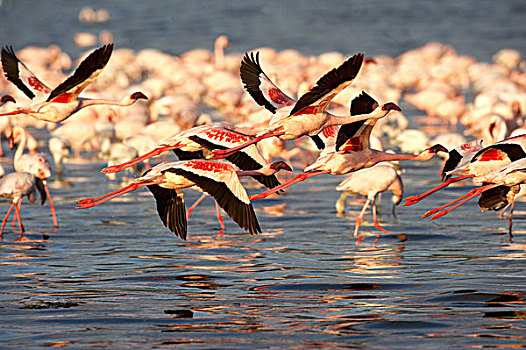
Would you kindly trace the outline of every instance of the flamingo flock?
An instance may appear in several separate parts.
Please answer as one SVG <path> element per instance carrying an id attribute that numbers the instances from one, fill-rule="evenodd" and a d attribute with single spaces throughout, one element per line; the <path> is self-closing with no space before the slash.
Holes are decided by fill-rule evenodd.
<path id="1" fill-rule="evenodd" d="M 24 229 L 20 215 L 21 198 L 26 195 L 31 201 L 39 191 L 42 205 L 48 198 L 55 230 L 59 223 L 47 181 L 52 175 L 52 168 L 43 155 L 35 153 L 23 154 L 29 135 L 27 127 L 48 127 L 55 135 L 49 143 L 58 176 L 67 173 L 67 158 L 85 152 L 103 149 L 116 151 L 105 156 L 112 161 L 101 171 L 109 176 L 144 163 L 146 170 L 120 189 L 92 198 L 77 199 L 76 209 L 88 209 L 144 187 L 152 193 L 161 223 L 183 240 L 187 238 L 189 218 L 202 199 L 209 195 L 215 200 L 221 235 L 225 228 L 221 214 L 222 210 L 242 229 L 253 235 L 263 231 L 254 209 L 258 201 L 274 194 L 293 193 L 295 184 L 316 176 L 348 175 L 335 189 L 344 193 L 337 203 L 337 212 L 342 212 L 349 193 L 367 197 L 354 224 L 354 236 L 360 241 L 359 231 L 366 211 L 372 202 L 373 227 L 384 233 L 389 233 L 378 222 L 377 196 L 383 192 L 392 192 L 394 205 L 401 203 L 404 190 L 402 175 L 388 164 L 403 161 L 427 162 L 437 156 L 445 158 L 441 171 L 442 183 L 420 195 L 412 195 L 404 198 L 404 206 L 413 205 L 456 182 L 470 179 L 476 187 L 453 201 L 426 212 L 423 216 L 438 219 L 479 195 L 481 210 L 502 210 L 510 207 L 509 230 L 511 236 L 513 210 L 517 199 L 526 193 L 526 135 L 509 136 L 523 126 L 526 90 L 520 64 L 510 66 L 505 51 L 495 56 L 495 63 L 483 65 L 466 56 L 458 56 L 451 47 L 433 43 L 403 54 L 395 60 L 385 57 L 366 58 L 364 53 L 308 58 L 292 50 L 280 53 L 267 48 L 253 50 L 242 55 L 224 53 L 231 43 L 223 36 L 216 41 L 213 55 L 204 50 L 194 50 L 175 57 L 153 50 L 144 50 L 136 54 L 126 50 L 114 50 L 114 43 L 106 44 L 86 55 L 69 77 L 63 78 L 54 64 L 26 60 L 30 55 L 6 45 L 1 51 L 1 61 L 6 81 L 1 83 L 0 118 L 8 118 L 6 136 L 19 144 L 14 157 L 15 172 L 0 180 L 0 195 L 13 200 L 0 230 L 2 236 L 9 215 L 14 207 L 21 235 Z M 425 113 L 420 119 L 421 129 L 411 131 L 399 105 L 402 98 Z M 510 86 L 508 95 L 493 91 L 483 72 L 490 72 Z M 191 207 L 185 208 L 183 189 L 195 189 L 203 193 Z M 250 195 L 244 187 L 243 177 L 251 177 L 266 189 Z M 466 103 L 462 92 L 471 84 L 477 87 L 474 103 Z M 283 181 L 277 175 L 282 170 L 291 173 L 302 162 L 303 171 Z M 58 82 L 52 90 L 30 70 L 30 65 L 48 80 Z M 130 91 L 123 100 L 104 99 L 97 96 L 118 94 L 122 90 Z M 451 133 L 462 123 L 469 134 Z M 201 103 L 213 110 L 214 114 L 200 113 Z M 177 157 L 177 161 L 155 161 L 158 157 Z M 399 152 L 383 150 L 383 144 L 403 150 Z M 84 91 L 98 97 L 80 97 Z M 436 141 L 425 135 L 432 130 Z"/>

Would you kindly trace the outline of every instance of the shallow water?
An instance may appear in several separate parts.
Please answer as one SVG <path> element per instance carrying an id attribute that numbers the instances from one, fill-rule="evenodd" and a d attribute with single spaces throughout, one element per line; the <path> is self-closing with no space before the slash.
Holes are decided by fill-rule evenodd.
<path id="1" fill-rule="evenodd" d="M 469 185 L 456 186 L 433 196 L 414 207 L 398 207 L 396 219 L 390 214 L 389 195 L 384 195 L 380 224 L 392 234 L 378 236 L 368 212 L 360 231 L 364 239 L 359 246 L 353 236 L 354 220 L 363 202 L 351 202 L 344 217 L 335 214 L 334 203 L 339 194 L 332 189 L 345 177 L 318 176 L 296 186 L 286 195 L 253 203 L 264 232 L 256 237 L 245 233 L 226 217 L 227 231 L 220 237 L 213 202 L 208 197 L 189 219 L 189 241 L 183 242 L 162 226 L 148 190 L 140 190 L 100 206 L 83 211 L 73 211 L 75 199 L 103 194 L 120 186 L 101 175 L 102 162 L 83 158 L 72 159 L 62 180 L 50 182 L 59 218 L 59 229 L 53 232 L 47 203 L 44 207 L 23 203 L 22 214 L 27 230 L 22 241 L 9 225 L 0 246 L 0 341 L 2 348 L 62 347 L 67 348 L 271 348 L 412 348 L 521 347 L 526 343 L 524 295 L 526 288 L 526 227 L 524 205 L 517 206 L 513 240 L 507 235 L 507 222 L 490 213 L 481 213 L 475 200 L 434 222 L 419 218 L 422 213 L 468 191 Z M 347 53 L 362 49 L 373 54 L 395 55 L 435 39 L 453 45 L 459 52 L 487 60 L 500 48 L 524 48 L 524 5 L 521 1 L 499 2 L 468 1 L 451 7 L 440 3 L 401 1 L 395 9 L 380 1 L 358 1 L 324 7 L 308 2 L 290 2 L 279 12 L 281 2 L 209 2 L 207 15 L 193 2 L 158 2 L 146 11 L 146 3 L 91 1 L 93 8 L 108 7 L 113 20 L 105 24 L 79 24 L 75 19 L 81 4 L 3 0 L 0 39 L 19 48 L 32 44 L 45 45 L 56 42 L 74 57 L 79 50 L 71 44 L 74 31 L 110 28 L 121 47 L 153 47 L 176 54 L 195 47 L 209 47 L 217 34 L 228 33 L 237 52 L 266 45 L 280 49 L 293 48 L 309 53 L 337 50 Z M 439 160 L 425 164 L 405 163 L 404 179 L 406 195 L 420 192 L 438 183 Z M 199 192 L 187 191 L 187 204 L 198 198 Z M 45 21 L 54 10 L 62 20 Z M 246 181 L 250 194 L 261 191 Z M 29 4 L 38 15 L 26 15 Z M 0 212 L 8 209 L 5 201 Z"/>

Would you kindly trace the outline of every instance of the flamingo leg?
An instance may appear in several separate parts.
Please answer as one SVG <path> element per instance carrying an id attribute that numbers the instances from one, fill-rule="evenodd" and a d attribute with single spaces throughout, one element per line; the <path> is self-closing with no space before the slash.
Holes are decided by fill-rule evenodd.
<path id="1" fill-rule="evenodd" d="M 372 209 L 373 215 L 373 217 L 374 227 L 383 232 L 386 234 L 389 234 L 389 232 L 381 227 L 380 226 L 377 220 L 377 212 L 375 203 L 376 195 L 373 199 Z"/>
<path id="2" fill-rule="evenodd" d="M 370 200 L 368 197 L 359 215 L 356 220 L 356 223 L 354 232 L 354 236 L 358 238 L 358 234 L 359 228 L 361 224 L 363 216 L 370 202 Z"/>
<path id="3" fill-rule="evenodd" d="M 460 181 L 466 179 L 474 177 L 474 175 L 466 175 L 464 176 L 457 177 L 455 178 L 451 178 L 430 190 L 427 191 L 421 194 L 407 197 L 403 200 L 406 202 L 402 205 L 407 206 L 414 205 L 423 199 L 443 188 L 448 186 L 449 184 Z"/>
<path id="4" fill-rule="evenodd" d="M 52 217 L 54 225 L 54 229 L 58 227 L 58 224 L 56 216 L 55 208 L 49 189 L 47 185 L 47 181 L 45 179 L 43 182 L 44 186 L 50 206 L 50 210 Z"/>
<path id="5" fill-rule="evenodd" d="M 510 207 L 513 202 L 509 203 L 501 210 L 501 211 L 498 216 L 500 219 L 504 219 L 505 214 L 506 210 Z"/>
<path id="6" fill-rule="evenodd" d="M 220 159 L 225 158 L 232 155 L 240 150 L 258 142 L 264 139 L 275 136 L 279 136 L 284 134 L 284 132 L 277 132 L 273 131 L 271 132 L 267 132 L 261 135 L 256 137 L 249 141 L 245 143 L 228 149 L 222 150 L 214 150 L 211 159 Z"/>
<path id="7" fill-rule="evenodd" d="M 473 190 L 472 190 L 454 200 L 436 208 L 432 209 L 428 211 L 422 215 L 422 218 L 425 218 L 438 212 L 462 200 L 470 195 Z"/>
<path id="8" fill-rule="evenodd" d="M 219 205 L 216 200 L 215 204 L 216 208 L 216 210 L 217 218 L 221 227 L 221 230 L 219 231 L 219 235 L 222 236 L 225 229 L 225 227 L 223 219 L 221 215 L 221 209 Z"/>
<path id="9" fill-rule="evenodd" d="M 14 227 L 17 219 L 16 214 L 13 218 L 11 225 L 13 227 Z M 21 202 L 22 201 L 17 201 L 16 207 L 17 205 L 18 209 L 19 210 L 20 210 Z"/>
<path id="10" fill-rule="evenodd" d="M 124 194 L 135 190 L 142 187 L 145 187 L 153 183 L 148 182 L 146 183 L 133 183 L 109 194 L 96 198 L 89 198 L 84 201 L 84 200 L 77 201 L 78 205 L 75 209 L 83 209 L 90 208 L 97 205 L 101 204 Z"/>
<path id="11" fill-rule="evenodd" d="M 25 229 L 22 223 L 21 217 L 20 216 L 20 212 L 19 203 L 21 203 L 21 199 L 22 198 L 18 199 L 17 204 L 13 207 L 15 207 L 15 215 L 18 221 L 21 232 L 20 237 L 22 237 L 22 233 L 25 232 Z"/>
<path id="12" fill-rule="evenodd" d="M 13 208 L 16 204 L 15 201 L 13 201 L 4 218 L 2 224 L 0 231 L 0 237 L 2 237 L 4 228 L 6 224 L 8 218 Z"/>
<path id="13" fill-rule="evenodd" d="M 187 221 L 190 217 L 192 212 L 198 205 L 207 195 L 208 194 L 204 193 L 192 204 L 192 206 L 188 208 L 186 213 Z"/>
<path id="14" fill-rule="evenodd" d="M 319 175 L 329 173 L 329 171 L 314 171 L 316 172 L 304 173 L 299 174 L 290 180 L 274 188 L 262 193 L 250 196 L 250 200 L 262 199 L 267 197 L 272 194 L 291 186 L 292 185 L 301 182 L 310 177 Z"/>
<path id="15" fill-rule="evenodd" d="M 510 213 L 508 226 L 509 230 L 509 234 L 510 240 L 510 242 L 513 236 L 512 233 L 512 219 L 514 208 L 515 200 L 513 199 L 511 203 Z"/>
<path id="16" fill-rule="evenodd" d="M 468 192 L 468 196 L 464 195 L 463 197 L 467 197 L 466 198 L 449 208 L 435 214 L 431 219 L 432 220 L 439 218 L 447 214 L 470 200 L 475 197 L 479 195 L 483 192 L 487 190 L 495 187 L 499 185 L 495 184 L 488 184 L 490 185 L 483 186 L 472 190 Z"/>
<path id="17" fill-rule="evenodd" d="M 112 173 L 119 172 L 143 161 L 147 159 L 151 158 L 167 151 L 175 149 L 180 146 L 177 145 L 173 146 L 168 146 L 158 147 L 147 153 L 134 159 L 119 165 L 110 166 L 105 168 L 100 171 L 103 173 Z"/>

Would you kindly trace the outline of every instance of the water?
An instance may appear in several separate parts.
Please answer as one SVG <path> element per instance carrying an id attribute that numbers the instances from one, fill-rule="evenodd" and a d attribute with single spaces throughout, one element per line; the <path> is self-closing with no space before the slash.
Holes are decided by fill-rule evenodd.
<path id="1" fill-rule="evenodd" d="M 384 196 L 380 225 L 392 233 L 378 238 L 368 213 L 360 231 L 364 239 L 359 246 L 351 233 L 362 202 L 349 204 L 346 216 L 337 216 L 333 207 L 338 195 L 333 189 L 344 177 L 319 176 L 297 185 L 287 195 L 254 203 L 264 233 L 253 237 L 243 232 L 227 217 L 225 234 L 219 237 L 213 202 L 208 198 L 189 219 L 189 241 L 183 242 L 163 227 L 155 211 L 153 198 L 145 189 L 83 212 L 73 210 L 75 199 L 99 195 L 119 187 L 98 172 L 105 164 L 79 157 L 69 162 L 64 180 L 50 182 L 61 227 L 54 233 L 48 208 L 23 202 L 22 213 L 27 230 L 24 241 L 16 241 L 18 234 L 9 227 L 0 246 L 1 348 L 187 348 L 191 349 L 256 348 L 414 348 L 521 347 L 526 343 L 524 295 L 526 287 L 524 206 L 518 205 L 512 241 L 507 234 L 507 222 L 490 213 L 481 213 L 475 200 L 433 223 L 419 217 L 422 213 L 471 189 L 466 185 L 451 188 L 412 207 L 397 207 L 397 219 L 390 214 L 388 196 Z M 82 4 L 4 0 L 1 9 L 0 40 L 17 46 L 58 44 L 75 58 L 74 31 L 111 29 L 119 46 L 135 48 L 154 47 L 175 54 L 196 47 L 210 47 L 215 36 L 226 32 L 232 39 L 234 52 L 265 45 L 317 53 L 331 50 L 395 55 L 434 39 L 454 46 L 458 51 L 486 61 L 501 48 L 524 49 L 524 4 L 518 0 L 502 3 L 468 1 L 461 4 L 401 1 L 395 6 L 379 1 L 336 2 L 325 5 L 307 2 L 206 2 L 206 14 L 200 3 L 158 1 L 153 4 L 122 1 L 91 1 L 93 8 L 107 7 L 113 19 L 104 24 L 78 24 L 76 16 Z M 406 195 L 418 193 L 438 183 L 439 160 L 424 164 L 406 163 L 404 178 Z M 187 204 L 201 194 L 186 190 Z M 247 180 L 249 193 L 261 191 Z M 48 21 L 52 12 L 60 20 Z"/>

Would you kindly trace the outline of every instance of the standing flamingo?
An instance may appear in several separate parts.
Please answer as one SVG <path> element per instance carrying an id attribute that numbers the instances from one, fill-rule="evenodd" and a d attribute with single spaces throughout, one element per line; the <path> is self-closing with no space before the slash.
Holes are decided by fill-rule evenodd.
<path id="1" fill-rule="evenodd" d="M 25 129 L 19 126 L 14 126 L 12 132 L 12 137 L 15 141 L 19 137 L 20 141 L 14 157 L 14 167 L 17 172 L 28 172 L 34 175 L 42 181 L 45 190 L 49 199 L 50 207 L 50 211 L 52 215 L 54 226 L 55 229 L 58 225 L 54 205 L 47 184 L 47 180 L 51 175 L 51 168 L 47 159 L 46 159 L 40 154 L 23 154 L 26 143 L 26 134 Z"/>
<path id="2" fill-rule="evenodd" d="M 206 160 L 195 159 L 185 161 L 161 163 L 152 168 L 129 185 L 118 190 L 99 197 L 78 200 L 76 209 L 83 209 L 95 206 L 142 187 L 148 187 L 156 199 L 158 213 L 164 225 L 184 240 L 187 235 L 187 222 L 184 204 L 184 195 L 182 189 L 195 186 L 214 197 L 217 202 L 238 225 L 252 234 L 262 232 L 248 196 L 240 182 L 238 176 L 254 175 L 261 172 L 257 170 L 247 171 L 236 171 L 230 164 Z"/>
<path id="3" fill-rule="evenodd" d="M 336 208 L 338 212 L 343 212 L 346 199 L 349 193 L 355 193 L 368 197 L 359 215 L 356 220 L 356 224 L 354 232 L 354 236 L 358 236 L 358 233 L 362 218 L 372 200 L 372 210 L 374 227 L 387 234 L 389 233 L 379 225 L 377 220 L 376 199 L 377 195 L 382 192 L 389 191 L 393 192 L 393 215 L 395 210 L 395 206 L 401 202 L 403 193 L 403 183 L 401 177 L 393 166 L 385 164 L 377 164 L 369 168 L 362 169 L 352 173 L 336 187 L 336 191 L 344 191 L 336 204 Z"/>
<path id="4" fill-rule="evenodd" d="M 364 121 L 360 121 L 339 127 L 328 127 L 320 135 L 324 136 L 326 146 L 316 161 L 304 169 L 304 173 L 300 174 L 279 186 L 265 192 L 251 196 L 250 200 L 265 198 L 271 194 L 311 177 L 324 174 L 341 175 L 364 168 L 367 168 L 384 161 L 397 161 L 402 160 L 427 161 L 434 157 L 438 152 L 448 152 L 442 145 L 435 145 L 416 155 L 412 154 L 394 154 L 376 150 L 369 148 L 369 137 L 376 120 L 376 118 Z M 351 114 L 358 113 L 363 114 L 378 106 L 377 102 L 366 93 L 362 93 L 351 102 Z M 389 110 L 399 108 L 393 104 Z"/>
<path id="5" fill-rule="evenodd" d="M 114 100 L 83 98 L 78 95 L 97 78 L 108 62 L 113 50 L 113 44 L 108 44 L 94 51 L 85 59 L 81 63 L 73 74 L 52 90 L 39 80 L 16 56 L 12 47 L 3 47 L 1 51 L 1 61 L 6 78 L 31 99 L 36 99 L 36 103 L 27 107 L 20 107 L 13 111 L 0 114 L 0 116 L 26 114 L 38 119 L 51 122 L 61 122 L 83 108 L 94 105 L 109 105 L 128 106 L 140 99 L 148 99 L 142 92 L 135 92 L 120 101 Z"/>
<path id="6" fill-rule="evenodd" d="M 341 91 L 352 83 L 360 70 L 364 57 L 363 53 L 354 55 L 338 67 L 330 71 L 320 78 L 312 89 L 303 95 L 296 101 L 284 94 L 268 77 L 263 71 L 259 63 L 259 55 L 247 53 L 242 62 L 240 70 L 240 75 L 246 89 L 256 102 L 275 114 L 270 121 L 267 129 L 245 144 L 225 150 L 215 150 L 213 158 L 218 159 L 232 154 L 249 145 L 269 137 L 276 136 L 286 140 L 295 139 L 304 135 L 311 136 L 320 149 L 324 146 L 317 134 L 329 126 L 347 124 L 357 121 L 382 118 L 390 111 L 389 107 L 395 104 L 390 103 L 370 111 L 367 115 L 336 116 L 325 111 L 331 100 Z"/>
<path id="7" fill-rule="evenodd" d="M 46 193 L 41 180 L 30 173 L 24 172 L 14 172 L 9 174 L 0 180 L 0 196 L 3 197 L 12 199 L 12 203 L 8 211 L 3 220 L 0 232 L 0 238 L 1 238 L 8 218 L 14 206 L 15 209 L 15 216 L 18 221 L 21 232 L 19 237 L 22 238 L 22 234 L 25 230 L 20 215 L 21 200 L 23 196 L 27 196 L 30 201 L 34 203 L 35 197 L 34 195 L 37 190 L 40 194 L 42 205 L 46 199 Z"/>
<path id="8" fill-rule="evenodd" d="M 458 153 L 453 153 L 445 164 L 442 171 L 443 179 L 448 180 L 432 189 L 421 194 L 408 197 L 404 199 L 404 206 L 412 205 L 417 203 L 423 199 L 452 183 L 464 180 L 482 176 L 492 171 L 508 164 L 512 162 L 526 157 L 526 135 L 520 135 L 500 141 L 495 144 L 479 149 L 481 145 L 477 140 L 464 145 L 466 153 L 462 154 Z M 453 178 L 452 175 L 461 175 Z M 451 164 L 447 164 L 451 159 Z"/>

